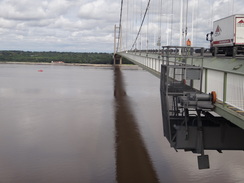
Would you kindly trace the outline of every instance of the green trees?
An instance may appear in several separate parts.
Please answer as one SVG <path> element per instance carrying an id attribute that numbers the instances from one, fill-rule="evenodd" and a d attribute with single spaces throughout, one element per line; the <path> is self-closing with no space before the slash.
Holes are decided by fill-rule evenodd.
<path id="1" fill-rule="evenodd" d="M 20 51 L 0 51 L 0 62 L 12 61 L 15 62 L 45 62 L 58 61 L 62 61 L 66 63 L 79 63 L 100 64 L 112 64 L 113 62 L 113 54 L 107 53 L 88 53 L 68 52 L 51 52 L 53 51 L 47 52 L 40 52 Z"/>

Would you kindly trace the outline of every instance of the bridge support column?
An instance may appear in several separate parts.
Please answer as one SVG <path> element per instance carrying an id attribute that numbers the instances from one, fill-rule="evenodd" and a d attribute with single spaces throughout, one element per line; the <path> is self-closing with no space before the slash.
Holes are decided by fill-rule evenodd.
<path id="1" fill-rule="evenodd" d="M 121 65 L 122 63 L 122 57 L 120 55 L 116 54 L 114 56 L 114 60 L 113 64 L 116 65 Z"/>
<path id="2" fill-rule="evenodd" d="M 122 65 L 122 57 L 120 57 L 119 64 Z"/>

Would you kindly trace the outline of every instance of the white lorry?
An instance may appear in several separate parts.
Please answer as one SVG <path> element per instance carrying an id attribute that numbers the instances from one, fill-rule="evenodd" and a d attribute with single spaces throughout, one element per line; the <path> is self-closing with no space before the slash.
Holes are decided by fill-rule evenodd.
<path id="1" fill-rule="evenodd" d="M 207 34 L 206 36 L 206 40 L 211 42 L 210 43 L 210 51 L 214 57 L 217 54 L 224 54 L 227 56 L 234 56 L 238 54 L 244 53 L 244 14 L 238 14 L 236 15 L 228 16 L 228 17 L 217 20 L 213 22 L 213 32 Z"/>

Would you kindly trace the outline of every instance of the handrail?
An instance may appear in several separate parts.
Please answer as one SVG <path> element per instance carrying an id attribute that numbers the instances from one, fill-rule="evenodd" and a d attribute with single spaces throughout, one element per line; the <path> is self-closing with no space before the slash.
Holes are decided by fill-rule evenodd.
<path id="1" fill-rule="evenodd" d="M 202 88 L 205 93 L 210 92 L 215 89 L 216 85 L 215 87 L 214 85 L 212 90 L 211 86 L 212 87 L 210 84 L 214 81 L 208 81 L 211 80 L 209 79 L 214 80 L 213 76 L 214 72 L 218 72 L 220 76 L 217 76 L 220 78 L 218 78 L 222 83 L 223 84 L 219 83 L 220 87 L 218 89 L 218 99 L 224 103 L 224 104 L 228 104 L 236 107 L 240 109 L 240 110 L 244 110 L 244 106 L 242 103 L 244 96 L 244 94 L 240 94 L 240 97 L 236 96 L 230 97 L 227 92 L 231 93 L 235 92 L 236 89 L 233 88 L 229 86 L 230 84 L 230 77 L 233 77 L 233 75 L 238 78 L 237 79 L 241 80 L 244 75 L 244 73 L 233 70 L 224 69 L 216 68 L 209 66 L 204 62 L 205 57 L 203 56 L 198 56 L 193 58 L 193 61 L 192 58 L 193 56 L 186 57 L 182 57 L 182 55 L 176 55 L 175 59 L 173 61 L 172 59 L 172 55 L 168 54 L 162 54 L 162 50 L 154 50 L 154 56 L 152 53 L 148 54 L 148 52 L 144 52 L 139 50 L 133 51 L 122 52 L 123 56 L 128 57 L 132 57 L 137 60 L 137 63 L 139 63 L 145 67 L 160 73 L 160 65 L 164 63 L 168 57 L 168 63 L 171 64 L 182 64 L 182 61 L 178 62 L 177 58 L 178 59 L 187 59 L 189 64 L 193 64 L 195 65 L 197 64 L 202 65 L 203 71 L 203 76 L 204 80 L 202 84 Z M 174 47 L 168 46 L 167 49 L 176 48 L 183 48 L 178 46 Z M 194 47 L 190 49 L 196 49 L 196 48 L 200 49 L 200 47 Z M 141 58 L 142 59 L 136 58 L 133 56 L 137 56 Z M 189 47 L 182 47 L 186 49 Z M 211 71 L 212 75 L 209 74 Z M 236 102 L 234 101 L 238 101 L 238 103 Z"/>

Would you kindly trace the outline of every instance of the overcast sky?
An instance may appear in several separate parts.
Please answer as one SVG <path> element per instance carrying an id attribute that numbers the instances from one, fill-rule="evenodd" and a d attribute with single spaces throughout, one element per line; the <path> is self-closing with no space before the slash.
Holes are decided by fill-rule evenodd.
<path id="1" fill-rule="evenodd" d="M 0 0 L 0 50 L 13 50 L 36 51 L 61 51 L 84 52 L 113 52 L 113 38 L 114 25 L 119 24 L 120 0 Z M 205 33 L 206 29 L 209 25 L 210 20 L 227 16 L 232 13 L 240 13 L 244 4 L 244 0 L 194 0 L 200 5 L 202 14 L 198 16 L 200 22 L 197 29 Z M 130 0 L 129 2 L 137 3 L 144 12 L 148 0 Z M 165 13 L 170 13 L 166 5 L 173 0 L 162 0 Z M 166 32 L 170 32 L 168 27 L 162 23 L 162 35 Z M 159 4 L 161 0 L 152 0 L 151 13 L 153 10 L 153 3 Z M 138 16 L 142 11 L 138 10 Z M 166 41 L 162 39 L 162 45 Z M 128 1 L 124 0 L 125 5 Z M 139 22 L 139 18 L 135 21 Z M 149 27 L 153 28 L 153 24 Z M 180 24 L 176 22 L 176 25 Z"/>
<path id="2" fill-rule="evenodd" d="M 145 17 L 144 25 L 141 32 L 142 36 L 139 36 L 136 45 L 138 49 L 158 49 L 157 43 L 159 39 L 162 46 L 167 45 L 180 46 L 180 32 L 183 32 L 180 28 L 181 14 L 181 2 L 183 2 L 183 18 L 184 26 L 183 24 L 184 31 L 187 26 L 187 34 L 185 39 L 191 39 L 193 46 L 202 47 L 209 47 L 209 43 L 206 39 L 206 34 L 212 31 L 213 21 L 235 14 L 244 14 L 244 0 L 188 0 L 188 9 L 187 6 L 187 0 L 151 0 L 150 6 L 148 12 L 149 16 Z M 140 26 L 141 20 L 147 5 L 148 0 L 124 0 L 124 9 L 122 25 L 123 39 L 122 48 L 130 49 L 134 41 Z M 185 41 L 182 39 L 182 45 L 185 45 Z M 125 29 L 129 31 L 130 35 L 126 33 Z M 143 12 L 140 12 L 142 8 Z"/>

